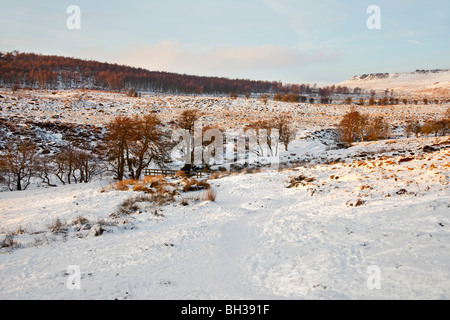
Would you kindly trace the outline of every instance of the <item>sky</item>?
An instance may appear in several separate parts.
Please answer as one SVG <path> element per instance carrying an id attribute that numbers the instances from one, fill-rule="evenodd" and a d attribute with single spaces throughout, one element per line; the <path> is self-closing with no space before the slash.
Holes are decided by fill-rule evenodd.
<path id="1" fill-rule="evenodd" d="M 410 72 L 419 69 L 450 69 L 450 0 L 314 0 L 179 0 L 121 1 L 49 0 L 45 1 L 25 0 L 0 0 L 0 52 L 9 52 L 14 50 L 72 57 L 129 65 L 155 71 L 165 71 L 196 75 L 276 81 L 325 85 L 338 83 L 355 75 L 384 72 Z M 67 10 L 70 5 L 77 5 L 80 10 L 77 17 Z M 79 21 L 79 28 L 68 28 L 68 21 Z M 367 10 L 372 4 L 379 7 L 379 15 Z M 368 27 L 368 21 L 378 21 L 380 29 Z"/>

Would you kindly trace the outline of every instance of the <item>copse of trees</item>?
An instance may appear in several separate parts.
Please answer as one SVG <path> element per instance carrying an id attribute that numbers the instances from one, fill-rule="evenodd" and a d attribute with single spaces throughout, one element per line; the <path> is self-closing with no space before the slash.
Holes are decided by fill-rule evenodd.
<path id="1" fill-rule="evenodd" d="M 279 81 L 260 81 L 244 79 L 232 79 L 221 77 L 210 77 L 152 71 L 117 64 L 103 63 L 95 61 L 30 53 L 20 53 L 16 51 L 5 53 L 0 52 L 0 85 L 17 90 L 21 87 L 41 89 L 64 89 L 81 88 L 107 90 L 122 91 L 131 96 L 139 96 L 138 92 L 151 91 L 156 92 L 181 94 L 227 94 L 240 95 L 248 97 L 252 94 L 275 93 L 298 95 L 306 95 L 317 94 L 322 97 L 328 97 L 334 94 L 349 94 L 353 91 L 344 86 L 329 86 L 321 88 L 307 84 L 285 84 Z M 361 88 L 355 88 L 352 93 L 357 94 L 363 93 Z"/>
<path id="2" fill-rule="evenodd" d="M 340 138 L 344 146 L 348 147 L 357 141 L 370 141 L 388 138 L 390 131 L 389 125 L 384 118 L 379 116 L 375 117 L 370 117 L 369 115 L 360 113 L 353 106 L 348 113 L 344 115 L 338 125 L 338 130 Z"/>
<path id="3" fill-rule="evenodd" d="M 293 103 L 298 102 L 306 102 L 307 98 L 306 96 L 302 96 L 297 94 L 288 93 L 286 94 L 278 93 L 273 96 L 274 101 L 289 102 Z"/>
<path id="4" fill-rule="evenodd" d="M 272 140 L 272 129 L 278 130 L 278 135 L 279 141 L 283 144 L 286 151 L 288 151 L 288 147 L 291 142 L 295 139 L 296 131 L 295 127 L 292 122 L 292 119 L 286 114 L 280 114 L 282 115 L 275 116 L 269 119 L 261 120 L 257 120 L 252 122 L 245 127 L 245 131 L 250 130 L 254 130 L 257 138 L 257 144 L 261 151 L 258 155 L 260 156 L 264 154 L 263 153 L 261 147 L 263 144 L 267 144 L 272 154 L 273 152 L 273 148 L 277 142 Z M 258 130 L 265 130 L 266 135 L 260 135 Z"/>
<path id="5" fill-rule="evenodd" d="M 58 153 L 51 155 L 43 155 L 39 152 L 35 142 L 28 139 L 22 140 L 18 138 L 7 143 L 4 149 L 0 153 L 0 182 L 12 191 L 19 191 L 26 190 L 34 179 L 40 179 L 45 185 L 49 186 L 56 187 L 55 179 L 63 184 L 80 183 L 85 183 L 90 182 L 98 167 L 98 159 L 97 155 L 83 146 L 78 144 L 74 141 L 67 141 L 60 149 Z"/>
<path id="6" fill-rule="evenodd" d="M 232 79 L 221 77 L 206 77 L 164 72 L 151 71 L 117 64 L 103 63 L 95 61 L 30 53 L 21 53 L 17 52 L 0 53 L 0 85 L 19 88 L 23 87 L 43 89 L 58 89 L 62 86 L 67 89 L 74 88 L 84 88 L 123 91 L 133 96 L 135 91 L 151 91 L 169 93 L 199 94 L 203 93 L 214 94 L 227 94 L 231 92 L 238 94 L 244 94 L 248 92 L 259 93 L 272 92 L 284 87 L 282 83 L 277 81 L 259 81 L 244 79 Z"/>
<path id="7" fill-rule="evenodd" d="M 130 117 L 126 116 L 121 116 L 114 119 L 106 126 L 106 134 L 101 146 L 103 158 L 107 161 L 118 180 L 121 181 L 126 178 L 131 179 L 139 179 L 142 175 L 144 171 L 152 162 L 162 168 L 168 162 L 170 150 L 172 146 L 169 134 L 163 130 L 161 122 L 157 116 L 153 114 L 149 114 L 141 117 L 137 116 Z"/>
<path id="8" fill-rule="evenodd" d="M 244 129 L 245 132 L 249 131 L 253 131 L 253 136 L 257 139 L 253 142 L 256 142 L 257 148 L 253 150 L 248 151 L 253 152 L 260 157 L 267 156 L 272 156 L 276 154 L 275 149 L 277 146 L 278 141 L 273 141 L 272 133 L 272 129 L 274 129 L 274 119 L 259 119 L 261 120 L 256 120 L 248 124 Z M 264 150 L 266 146 L 269 150 Z"/>
<path id="9" fill-rule="evenodd" d="M 112 172 L 117 180 L 142 178 L 145 169 L 151 165 L 155 165 L 163 168 L 170 159 L 170 152 L 173 146 L 170 135 L 156 115 L 149 114 L 142 116 L 127 116 L 114 118 L 106 127 L 106 132 L 100 140 L 93 144 L 89 141 L 83 141 L 66 136 L 64 142 L 51 152 L 43 152 L 37 146 L 37 142 L 30 139 L 23 139 L 17 138 L 4 144 L 4 148 L 0 152 L 0 183 L 12 191 L 26 190 L 32 182 L 41 181 L 44 185 L 55 187 L 59 184 L 86 183 L 91 181 L 95 176 L 105 172 Z"/>
<path id="10" fill-rule="evenodd" d="M 448 108 L 445 113 L 441 117 L 434 120 L 429 120 L 422 123 L 418 121 L 409 122 L 406 126 L 405 131 L 406 136 L 408 137 L 414 134 L 417 139 L 421 134 L 428 138 L 432 133 L 436 137 L 440 135 L 444 136 L 445 135 L 449 134 L 450 130 L 450 108 Z"/>
<path id="11" fill-rule="evenodd" d="M 87 183 L 91 180 L 97 168 L 99 159 L 96 153 L 89 150 L 88 152 L 87 147 L 73 140 L 69 140 L 60 148 L 60 152 L 56 155 L 50 156 L 44 161 L 42 161 L 38 171 L 41 180 L 51 186 L 48 173 L 55 175 L 62 184 L 81 183 Z"/>

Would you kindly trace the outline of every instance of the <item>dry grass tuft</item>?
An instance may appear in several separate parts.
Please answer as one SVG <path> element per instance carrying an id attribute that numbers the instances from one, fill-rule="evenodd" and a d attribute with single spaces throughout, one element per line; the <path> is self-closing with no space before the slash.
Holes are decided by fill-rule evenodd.
<path id="1" fill-rule="evenodd" d="M 210 201 L 214 202 L 216 199 L 217 194 L 216 191 L 211 188 L 210 188 L 203 192 L 202 197 L 202 201 Z"/>
<path id="2" fill-rule="evenodd" d="M 138 181 L 134 179 L 130 179 L 128 180 L 118 181 L 116 184 L 115 189 L 119 191 L 128 191 L 130 190 L 130 186 L 134 185 L 138 183 Z"/>
<path id="3" fill-rule="evenodd" d="M 187 178 L 183 180 L 182 183 L 184 185 L 182 191 L 185 192 L 203 190 L 208 189 L 211 187 L 210 184 L 205 181 L 200 180 L 200 181 L 193 178 Z"/>

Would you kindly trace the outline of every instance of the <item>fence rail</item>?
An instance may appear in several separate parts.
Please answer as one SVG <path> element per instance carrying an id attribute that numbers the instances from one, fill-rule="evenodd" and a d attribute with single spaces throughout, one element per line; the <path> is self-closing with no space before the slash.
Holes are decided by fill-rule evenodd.
<path id="1" fill-rule="evenodd" d="M 144 171 L 144 175 L 147 176 L 159 176 L 157 175 L 169 176 L 173 177 L 179 170 L 159 169 L 145 169 Z M 192 171 L 183 173 L 187 176 L 191 176 L 191 177 L 195 176 L 197 178 L 202 178 L 203 175 L 207 175 L 207 173 L 201 172 Z"/>

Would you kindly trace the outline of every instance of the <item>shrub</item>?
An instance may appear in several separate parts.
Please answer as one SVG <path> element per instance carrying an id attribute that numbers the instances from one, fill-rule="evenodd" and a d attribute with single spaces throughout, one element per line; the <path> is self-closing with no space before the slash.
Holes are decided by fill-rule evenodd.
<path id="1" fill-rule="evenodd" d="M 139 184 L 134 185 L 133 187 L 133 191 L 138 192 L 152 193 L 153 191 L 152 189 L 144 185 L 137 183 Z"/>
<path id="2" fill-rule="evenodd" d="M 316 180 L 312 177 L 307 177 L 302 174 L 300 176 L 296 177 L 290 179 L 290 184 L 285 188 L 290 188 L 299 186 L 300 185 L 306 185 Z"/>
<path id="3" fill-rule="evenodd" d="M 116 190 L 121 191 L 127 191 L 130 189 L 129 186 L 132 185 L 136 184 L 138 181 L 134 179 L 128 179 L 130 180 L 126 180 L 118 181 L 116 184 Z"/>
<path id="4" fill-rule="evenodd" d="M 12 234 L 7 234 L 4 239 L 0 241 L 0 249 L 7 248 L 11 249 L 15 249 L 19 247 L 20 246 L 14 239 Z"/>
<path id="5" fill-rule="evenodd" d="M 179 170 L 175 173 L 175 177 L 180 178 L 186 177 L 186 175 L 185 171 L 181 170 Z"/>
<path id="6" fill-rule="evenodd" d="M 89 225 L 89 220 L 83 216 L 79 215 L 72 223 L 74 226 L 76 231 L 78 232 L 82 230 L 89 230 L 91 227 L 90 223 Z"/>
<path id="7" fill-rule="evenodd" d="M 221 173 L 217 172 L 212 172 L 210 176 L 211 181 L 212 180 L 217 179 L 221 177 Z"/>
<path id="8" fill-rule="evenodd" d="M 188 206 L 191 201 L 194 202 L 200 201 L 200 196 L 197 194 L 191 195 L 193 194 L 186 196 L 185 196 L 180 200 L 180 204 L 184 206 Z"/>
<path id="9" fill-rule="evenodd" d="M 286 152 L 288 149 L 288 145 L 295 139 L 296 131 L 289 118 L 285 115 L 282 115 L 276 119 L 272 119 L 276 129 L 278 129 L 280 142 L 282 142 L 284 145 Z"/>
<path id="10" fill-rule="evenodd" d="M 145 184 L 152 188 L 156 188 L 160 185 L 166 185 L 168 184 L 167 181 L 163 175 L 160 175 L 156 176 L 147 176 L 142 179 L 142 184 Z"/>
<path id="11" fill-rule="evenodd" d="M 101 225 L 97 226 L 93 228 L 93 233 L 95 237 L 97 237 L 103 234 L 105 230 Z"/>
<path id="12" fill-rule="evenodd" d="M 48 229 L 49 229 L 51 233 L 53 233 L 57 234 L 66 232 L 67 230 L 65 226 L 67 225 L 58 218 L 56 218 L 52 223 L 48 225 Z"/>
<path id="13" fill-rule="evenodd" d="M 131 90 L 128 90 L 127 95 L 129 97 L 138 97 L 138 93 L 133 89 L 129 89 Z"/>
<path id="14" fill-rule="evenodd" d="M 191 179 L 185 179 L 184 182 L 183 192 L 194 191 L 208 189 L 210 188 L 210 184 L 205 181 L 199 181 L 193 178 L 189 178 Z"/>
<path id="15" fill-rule="evenodd" d="M 79 215 L 73 222 L 73 224 L 79 224 L 81 225 L 86 224 L 88 223 L 88 219 L 83 216 Z"/>
<path id="16" fill-rule="evenodd" d="M 180 200 L 180 204 L 184 206 L 187 206 L 189 204 L 189 200 L 187 198 L 183 198 Z"/>
<path id="17" fill-rule="evenodd" d="M 161 187 L 151 196 L 152 202 L 156 204 L 157 205 L 161 205 L 169 203 L 173 203 L 177 194 L 176 190 L 171 191 L 163 187 Z"/>
<path id="18" fill-rule="evenodd" d="M 134 198 L 129 198 L 123 201 L 120 205 L 117 211 L 118 214 L 123 215 L 129 215 L 133 213 L 136 213 L 140 208 L 137 204 L 138 201 L 139 203 L 138 199 L 133 197 Z"/>

